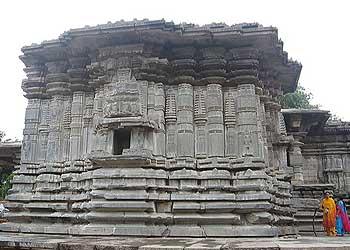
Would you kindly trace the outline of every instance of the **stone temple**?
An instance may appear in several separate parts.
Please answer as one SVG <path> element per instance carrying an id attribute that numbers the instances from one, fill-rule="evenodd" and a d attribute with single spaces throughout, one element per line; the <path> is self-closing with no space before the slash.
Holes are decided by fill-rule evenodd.
<path id="1" fill-rule="evenodd" d="M 289 59 L 275 28 L 252 23 L 246 23 L 230 26 L 221 23 L 199 26 L 188 24 L 176 24 L 162 20 L 135 20 L 130 22 L 119 22 L 71 30 L 62 34 L 58 39 L 23 47 L 21 59 L 26 67 L 27 79 L 23 80 L 22 87 L 28 100 L 21 159 L 8 199 L 11 212 L 7 214 L 9 222 L 0 224 L 0 230 L 10 232 L 82 235 L 148 236 L 161 237 L 212 237 L 273 236 L 293 234 L 297 232 L 295 212 L 300 211 L 300 220 L 310 212 L 305 208 L 312 195 L 305 197 L 305 192 L 333 187 L 332 182 L 318 179 L 323 172 L 324 155 L 330 152 L 319 146 L 324 138 L 325 123 L 329 116 L 327 111 L 285 110 L 282 115 L 279 98 L 282 94 L 295 91 L 302 65 Z M 350 182 L 344 176 L 341 189 L 350 189 Z M 329 169 L 333 181 L 340 171 Z M 305 161 L 314 169 L 305 174 Z M 305 160 L 301 150 L 306 150 Z"/>

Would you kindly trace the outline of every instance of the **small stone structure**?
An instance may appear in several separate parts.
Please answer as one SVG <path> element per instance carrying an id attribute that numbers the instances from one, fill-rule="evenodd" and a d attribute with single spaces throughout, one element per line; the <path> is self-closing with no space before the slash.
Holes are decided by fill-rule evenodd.
<path id="1" fill-rule="evenodd" d="M 320 200 L 325 190 L 334 190 L 334 197 L 343 197 L 348 203 L 350 196 L 350 126 L 348 122 L 328 120 L 330 115 L 328 111 L 316 110 L 283 110 L 282 112 L 285 118 L 287 129 L 287 133 L 292 136 L 299 146 L 298 151 L 299 157 L 296 165 L 295 162 L 295 155 L 291 153 L 287 154 L 293 159 L 288 163 L 294 166 L 294 171 L 298 178 L 297 182 L 293 186 L 293 192 L 292 207 L 296 209 L 295 217 L 298 223 L 299 232 L 303 234 L 309 233 L 313 233 L 313 221 L 316 232 L 322 232 L 323 228 L 321 224 L 322 220 L 322 214 L 318 211 L 314 212 L 319 206 Z"/>
<path id="2" fill-rule="evenodd" d="M 19 141 L 6 141 L 4 142 L 0 142 L 0 167 L 1 169 L 6 168 L 11 168 L 19 164 L 20 163 L 21 147 L 22 143 Z"/>
<path id="3" fill-rule="evenodd" d="M 298 122 L 284 120 L 289 114 L 282 115 L 278 99 L 281 94 L 295 90 L 302 65 L 289 59 L 277 34 L 276 28 L 247 23 L 230 26 L 220 23 L 202 26 L 187 24 L 179 25 L 161 20 L 136 20 L 129 22 L 119 22 L 73 30 L 63 33 L 58 39 L 23 47 L 21 59 L 26 67 L 27 79 L 23 80 L 22 88 L 28 101 L 20 166 L 16 168 L 12 191 L 8 196 L 10 212 L 7 216 L 9 222 L 0 225 L 1 231 L 81 235 L 94 235 L 190 237 L 276 236 L 296 233 L 294 214 L 296 208 L 292 206 L 291 183 L 295 185 L 316 181 L 314 171 L 304 175 L 305 163 L 302 152 L 314 170 L 324 165 L 317 150 L 323 150 L 312 143 L 320 139 L 315 133 L 302 145 L 306 131 L 299 131 Z M 340 171 L 326 167 L 330 182 L 338 178 Z M 347 187 L 348 176 L 344 166 L 339 188 Z"/>

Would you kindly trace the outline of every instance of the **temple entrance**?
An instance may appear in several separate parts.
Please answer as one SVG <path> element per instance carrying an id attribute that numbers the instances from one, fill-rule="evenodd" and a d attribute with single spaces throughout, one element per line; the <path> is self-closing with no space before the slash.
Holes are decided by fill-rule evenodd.
<path id="1" fill-rule="evenodd" d="M 116 155 L 122 155 L 124 149 L 129 149 L 130 147 L 131 128 L 122 128 L 122 129 L 118 129 L 114 131 L 113 142 L 113 154 Z"/>

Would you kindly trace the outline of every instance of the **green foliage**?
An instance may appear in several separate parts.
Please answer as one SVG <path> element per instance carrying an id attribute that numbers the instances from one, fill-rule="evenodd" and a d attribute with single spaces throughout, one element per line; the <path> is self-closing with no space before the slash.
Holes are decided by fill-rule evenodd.
<path id="1" fill-rule="evenodd" d="M 4 174 L 0 176 L 0 200 L 6 199 L 5 198 L 9 190 L 12 186 L 11 182 L 13 178 L 14 174 L 12 173 L 4 173 Z"/>
<path id="2" fill-rule="evenodd" d="M 295 92 L 293 93 L 288 93 L 282 96 L 280 100 L 280 102 L 282 106 L 282 108 L 287 109 L 292 109 L 290 108 L 299 109 L 319 109 L 319 105 L 313 105 L 309 102 L 311 101 L 313 97 L 312 93 L 311 93 L 306 90 L 302 86 L 298 86 Z"/>

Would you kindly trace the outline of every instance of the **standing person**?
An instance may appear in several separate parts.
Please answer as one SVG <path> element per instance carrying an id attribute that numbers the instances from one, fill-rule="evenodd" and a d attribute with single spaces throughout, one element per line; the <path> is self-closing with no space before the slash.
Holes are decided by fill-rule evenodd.
<path id="1" fill-rule="evenodd" d="M 323 225 L 326 232 L 327 236 L 336 236 L 336 232 L 335 228 L 336 224 L 336 206 L 335 202 L 331 196 L 331 195 L 330 191 L 326 191 L 323 200 L 321 201 L 320 208 L 323 212 Z"/>
<path id="2" fill-rule="evenodd" d="M 339 199 L 336 206 L 336 231 L 338 236 L 344 236 L 345 232 L 350 232 L 350 223 L 345 203 L 342 198 L 339 198 Z"/>

